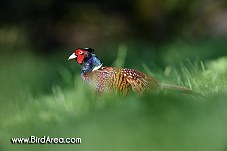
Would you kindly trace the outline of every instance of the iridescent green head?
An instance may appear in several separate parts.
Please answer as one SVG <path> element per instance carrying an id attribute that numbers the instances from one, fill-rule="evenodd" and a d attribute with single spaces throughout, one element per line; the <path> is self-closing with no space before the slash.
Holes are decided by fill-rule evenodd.
<path id="1" fill-rule="evenodd" d="M 82 74 L 83 74 L 90 71 L 98 70 L 102 65 L 102 64 L 101 60 L 97 57 L 96 56 L 94 53 L 94 49 L 90 48 L 77 48 L 73 54 L 69 57 L 69 61 L 71 59 L 76 59 L 77 63 L 82 64 Z"/>

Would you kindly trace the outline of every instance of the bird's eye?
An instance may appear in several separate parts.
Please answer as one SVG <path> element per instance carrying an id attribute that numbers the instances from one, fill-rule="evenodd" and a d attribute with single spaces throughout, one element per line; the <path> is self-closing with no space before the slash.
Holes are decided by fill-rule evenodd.
<path id="1" fill-rule="evenodd" d="M 81 51 L 78 53 L 81 55 L 84 53 Z"/>

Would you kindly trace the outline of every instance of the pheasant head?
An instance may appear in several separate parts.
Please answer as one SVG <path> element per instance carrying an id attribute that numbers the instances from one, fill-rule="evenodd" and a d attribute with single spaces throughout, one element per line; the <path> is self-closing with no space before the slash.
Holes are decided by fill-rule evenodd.
<path id="1" fill-rule="evenodd" d="M 88 72 L 96 70 L 102 67 L 102 63 L 100 59 L 94 54 L 94 49 L 90 48 L 77 48 L 73 54 L 68 58 L 68 60 L 72 59 L 76 59 L 77 63 L 82 65 L 82 74 L 84 74 Z"/>

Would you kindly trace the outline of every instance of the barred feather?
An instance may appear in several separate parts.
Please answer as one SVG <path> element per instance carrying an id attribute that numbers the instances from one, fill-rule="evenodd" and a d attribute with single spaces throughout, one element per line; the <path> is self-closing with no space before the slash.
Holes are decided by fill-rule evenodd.
<path id="1" fill-rule="evenodd" d="M 136 70 L 130 69 L 124 68 L 126 69 L 119 69 L 111 67 L 103 67 L 98 70 L 86 73 L 87 74 L 82 75 L 84 81 L 93 86 L 97 91 L 102 92 L 112 92 L 116 90 L 122 93 L 122 94 L 126 94 L 128 91 L 132 90 L 138 93 L 142 93 L 148 89 L 151 88 L 159 86 L 158 81 L 151 77 L 147 75 Z"/>

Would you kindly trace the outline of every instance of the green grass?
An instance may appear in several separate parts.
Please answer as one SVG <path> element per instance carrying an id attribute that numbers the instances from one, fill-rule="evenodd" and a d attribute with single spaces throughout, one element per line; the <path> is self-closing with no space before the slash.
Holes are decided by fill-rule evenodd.
<path id="1" fill-rule="evenodd" d="M 129 46 L 122 46 L 118 48 L 126 53 L 126 48 L 129 55 L 126 58 L 119 53 L 118 58 L 114 61 L 114 65 L 132 67 L 138 63 L 142 66 L 138 69 L 145 72 L 164 82 L 186 86 L 206 96 L 206 99 L 173 92 L 163 92 L 138 96 L 132 92 L 126 96 L 121 96 L 106 94 L 100 95 L 83 85 L 79 75 L 79 66 L 74 62 L 66 62 L 65 56 L 53 56 L 53 58 L 45 59 L 41 56 L 24 54 L 8 59 L 1 58 L 0 73 L 1 90 L 0 101 L 0 150 L 4 151 L 41 150 L 95 150 L 99 151 L 104 150 L 131 150 L 180 151 L 225 151 L 227 148 L 227 109 L 227 104 L 226 100 L 227 94 L 227 56 L 206 60 L 181 58 L 181 63 L 170 62 L 165 68 L 159 68 L 153 69 L 151 60 L 135 61 L 127 61 L 129 57 L 133 56 Z M 82 137 L 82 144 L 78 145 L 26 145 L 10 144 L 10 137 L 28 137 L 32 135 L 38 136 L 65 137 Z M 159 55 L 160 61 L 166 58 Z M 168 58 L 172 58 L 171 53 Z"/>

